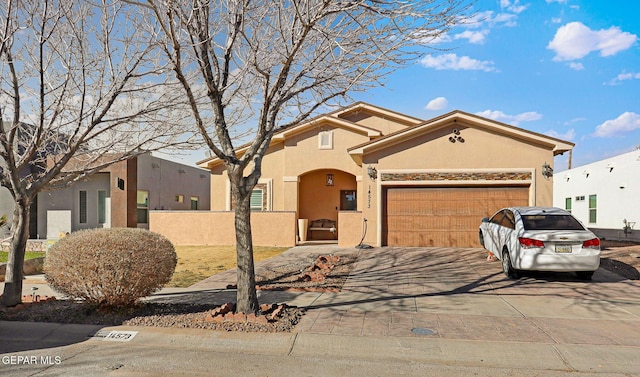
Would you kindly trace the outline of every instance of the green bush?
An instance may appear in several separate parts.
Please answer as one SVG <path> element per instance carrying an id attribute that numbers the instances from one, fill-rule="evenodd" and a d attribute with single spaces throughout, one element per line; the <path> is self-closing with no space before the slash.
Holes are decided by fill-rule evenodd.
<path id="1" fill-rule="evenodd" d="M 142 229 L 126 228 L 87 229 L 75 232 L 61 239 L 50 248 L 45 259 L 44 271 L 47 282 L 55 289 L 71 298 L 84 300 L 88 303 L 104 307 L 124 307 L 133 305 L 136 301 L 162 288 L 171 278 L 176 266 L 177 260 L 175 250 L 171 242 L 162 236 Z"/>

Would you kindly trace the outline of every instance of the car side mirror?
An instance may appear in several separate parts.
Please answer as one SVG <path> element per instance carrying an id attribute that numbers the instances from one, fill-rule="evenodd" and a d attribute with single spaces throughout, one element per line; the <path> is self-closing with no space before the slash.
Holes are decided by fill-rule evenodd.
<path id="1" fill-rule="evenodd" d="M 485 217 L 480 220 L 484 223 L 489 222 L 489 217 Z"/>

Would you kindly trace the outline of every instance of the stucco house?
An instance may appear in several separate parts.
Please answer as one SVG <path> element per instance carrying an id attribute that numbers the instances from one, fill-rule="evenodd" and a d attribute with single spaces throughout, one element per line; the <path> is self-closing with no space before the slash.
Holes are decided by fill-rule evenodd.
<path id="1" fill-rule="evenodd" d="M 210 210 L 209 193 L 209 172 L 200 168 L 178 163 L 157 157 L 148 153 L 113 165 L 67 188 L 39 193 L 32 209 L 32 222 L 30 239 L 57 239 L 60 234 L 82 229 L 102 227 L 130 227 L 149 228 L 149 210 Z M 13 201 L 8 191 L 4 187 L 0 191 L 0 209 L 11 218 L 13 208 Z M 5 238 L 9 228 L 4 228 Z"/>
<path id="2" fill-rule="evenodd" d="M 627 240 L 640 241 L 640 150 L 633 151 L 554 174 L 554 206 L 567 209 L 597 235 L 601 238 L 615 240 Z"/>
<path id="3" fill-rule="evenodd" d="M 555 156 L 571 150 L 575 144 L 460 111 L 454 111 L 426 121 L 362 102 L 348 106 L 276 132 L 262 163 L 262 177 L 252 196 L 252 228 L 255 244 L 274 244 L 293 245 L 303 240 L 334 239 L 342 246 L 354 246 L 360 242 L 376 246 L 444 246 L 477 247 L 478 226 L 482 217 L 490 215 L 503 206 L 516 205 L 553 205 L 551 172 Z M 175 221 L 168 213 L 152 214 L 152 229 L 164 234 L 175 243 L 233 243 L 233 226 L 231 213 L 233 202 L 225 167 L 220 159 L 212 157 L 198 163 L 211 172 L 211 212 L 200 220 Z M 193 225 L 170 229 L 169 224 L 192 224 Z"/>

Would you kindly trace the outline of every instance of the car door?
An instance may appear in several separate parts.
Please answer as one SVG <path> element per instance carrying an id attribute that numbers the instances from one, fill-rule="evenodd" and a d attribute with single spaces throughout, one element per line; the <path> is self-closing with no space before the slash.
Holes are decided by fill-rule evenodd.
<path id="1" fill-rule="evenodd" d="M 485 246 L 485 249 L 492 252 L 499 257 L 500 239 L 500 223 L 504 215 L 504 211 L 502 210 L 492 216 L 484 225 L 485 232 L 483 232 L 483 238 Z"/>
<path id="2" fill-rule="evenodd" d="M 517 250 L 517 235 L 515 230 L 516 228 L 515 224 L 516 222 L 514 212 L 506 208 L 503 212 L 503 216 L 500 221 L 499 239 L 499 243 L 500 253 L 502 252 L 502 248 L 506 246 L 510 253 L 511 258 L 513 261 L 515 256 L 514 254 Z"/>

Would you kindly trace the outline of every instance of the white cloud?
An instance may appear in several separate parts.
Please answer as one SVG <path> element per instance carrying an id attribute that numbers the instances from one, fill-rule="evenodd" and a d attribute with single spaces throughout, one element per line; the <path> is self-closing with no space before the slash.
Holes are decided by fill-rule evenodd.
<path id="1" fill-rule="evenodd" d="M 586 120 L 586 118 L 582 117 L 577 117 L 565 122 L 564 121 L 564 125 L 569 125 L 574 123 L 581 122 Z"/>
<path id="2" fill-rule="evenodd" d="M 446 98 L 444 97 L 439 97 L 432 99 L 425 107 L 425 109 L 430 110 L 440 110 L 444 109 L 448 106 L 448 102 Z"/>
<path id="3" fill-rule="evenodd" d="M 506 9 L 511 12 L 518 14 L 522 12 L 528 8 L 529 4 L 525 5 L 520 5 L 520 0 L 514 0 L 513 2 L 509 0 L 500 0 L 500 5 L 502 9 Z"/>
<path id="4" fill-rule="evenodd" d="M 487 28 L 491 28 L 495 26 L 505 26 L 512 27 L 517 25 L 516 21 L 518 16 L 515 14 L 502 12 L 495 15 L 493 11 L 485 11 L 476 13 L 461 25 L 472 29 Z"/>
<path id="5" fill-rule="evenodd" d="M 445 54 L 436 56 L 428 55 L 419 61 L 423 65 L 428 68 L 433 68 L 437 70 L 481 70 L 487 72 L 496 71 L 493 61 L 482 61 L 471 58 L 467 56 L 459 56 L 452 54 Z"/>
<path id="6" fill-rule="evenodd" d="M 592 52 L 597 51 L 604 57 L 614 55 L 629 48 L 635 43 L 638 38 L 636 35 L 627 32 L 623 32 L 620 28 L 614 26 L 608 29 L 604 29 L 596 31 L 592 30 L 580 22 L 571 22 L 559 28 L 556 33 L 552 41 L 548 44 L 547 48 L 555 51 L 556 55 L 552 60 L 559 61 L 563 61 L 580 59 Z"/>
<path id="7" fill-rule="evenodd" d="M 542 118 L 542 114 L 535 112 L 527 112 L 515 115 L 508 115 L 501 111 L 486 110 L 481 112 L 476 113 L 476 115 L 491 119 L 505 123 L 512 124 L 517 126 L 521 122 L 533 121 L 538 120 Z"/>
<path id="8" fill-rule="evenodd" d="M 640 79 L 640 73 L 621 73 L 607 83 L 604 84 L 607 85 L 618 85 L 622 81 L 637 79 Z"/>
<path id="9" fill-rule="evenodd" d="M 574 129 L 569 129 L 568 131 L 563 134 L 561 134 L 554 130 L 550 130 L 544 133 L 546 135 L 559 139 L 565 140 L 569 140 L 570 141 L 574 139 L 576 135 L 576 133 Z"/>
<path id="10" fill-rule="evenodd" d="M 483 44 L 487 35 L 489 34 L 489 29 L 484 29 L 479 31 L 472 31 L 468 30 L 461 33 L 455 35 L 453 39 L 467 39 L 470 43 L 475 44 Z"/>
<path id="11" fill-rule="evenodd" d="M 560 3 L 567 3 L 567 0 L 546 0 L 547 3 L 551 3 L 555 2 Z"/>
<path id="12" fill-rule="evenodd" d="M 609 137 L 620 136 L 625 133 L 640 129 L 640 115 L 632 112 L 625 112 L 615 119 L 606 121 L 600 125 L 597 126 L 594 135 L 598 137 Z"/>
<path id="13" fill-rule="evenodd" d="M 553 17 L 551 20 L 552 23 L 558 24 L 562 22 L 562 18 L 560 17 Z"/>
<path id="14" fill-rule="evenodd" d="M 584 65 L 582 63 L 578 63 L 572 62 L 568 64 L 569 67 L 574 70 L 579 71 L 584 69 Z"/>

